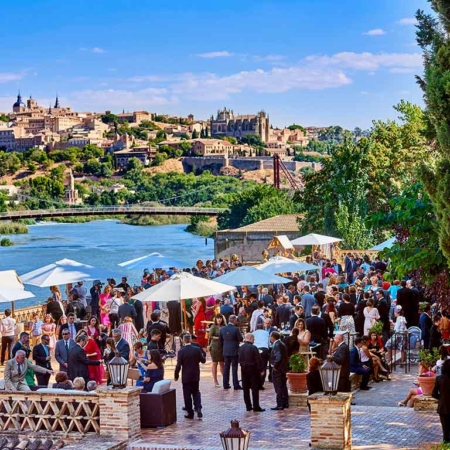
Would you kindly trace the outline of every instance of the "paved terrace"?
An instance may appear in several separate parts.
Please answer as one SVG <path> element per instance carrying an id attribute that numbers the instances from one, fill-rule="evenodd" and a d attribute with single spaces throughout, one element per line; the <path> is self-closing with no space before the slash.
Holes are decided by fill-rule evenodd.
<path id="1" fill-rule="evenodd" d="M 270 411 L 270 407 L 275 406 L 275 396 L 271 382 L 266 384 L 266 390 L 261 392 L 261 406 L 267 410 L 262 413 L 247 412 L 242 397 L 242 391 L 226 390 L 214 387 L 210 373 L 210 361 L 202 367 L 201 388 L 204 418 L 191 420 L 184 418 L 181 380 L 172 384 L 177 390 L 178 421 L 174 425 L 161 429 L 142 429 L 142 440 L 130 444 L 129 449 L 134 450 L 164 449 L 221 450 L 219 433 L 229 427 L 231 418 L 239 420 L 241 426 L 251 432 L 250 449 L 309 450 L 310 430 L 310 420 L 307 408 L 292 408 L 282 411 Z M 414 376 L 398 372 L 393 374 L 393 381 L 374 384 L 370 391 L 357 392 L 355 396 L 356 406 L 352 406 L 352 427 L 353 449 L 366 450 L 423 449 L 429 444 L 440 442 L 442 434 L 438 415 L 433 413 L 416 412 L 412 409 L 396 407 L 396 403 L 404 398 L 415 380 Z M 173 377 L 174 364 L 166 363 L 166 378 Z"/>

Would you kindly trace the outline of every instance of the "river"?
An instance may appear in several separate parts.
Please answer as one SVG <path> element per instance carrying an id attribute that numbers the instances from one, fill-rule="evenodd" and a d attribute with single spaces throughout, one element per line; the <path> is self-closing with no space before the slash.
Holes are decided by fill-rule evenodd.
<path id="1" fill-rule="evenodd" d="M 114 220 L 101 220 L 92 222 L 71 224 L 47 223 L 29 226 L 29 234 L 8 236 L 15 244 L 10 247 L 0 247 L 0 270 L 14 269 L 20 275 L 67 257 L 82 263 L 109 269 L 128 277 L 130 284 L 139 284 L 142 271 L 127 271 L 116 265 L 119 263 L 155 252 L 186 262 L 186 267 L 192 267 L 198 259 L 212 259 L 214 254 L 214 242 L 210 238 L 205 246 L 205 238 L 185 232 L 186 225 L 140 226 L 126 225 Z M 50 296 L 49 288 L 39 288 L 26 284 L 26 289 L 34 293 L 37 297 L 15 302 L 16 308 L 43 303 Z M 86 287 L 91 288 L 91 282 L 86 282 Z M 7 306 L 0 304 L 0 311 Z"/>

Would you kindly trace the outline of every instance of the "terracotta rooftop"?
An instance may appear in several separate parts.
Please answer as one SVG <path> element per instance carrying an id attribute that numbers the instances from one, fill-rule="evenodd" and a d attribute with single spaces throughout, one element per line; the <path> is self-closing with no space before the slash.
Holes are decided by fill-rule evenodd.
<path id="1" fill-rule="evenodd" d="M 299 226 L 297 222 L 297 218 L 304 217 L 299 214 L 287 214 L 285 215 L 280 215 L 267 219 L 239 228 L 232 230 L 226 230 L 229 232 L 274 232 L 280 233 L 285 232 L 298 232 L 300 236 Z"/>

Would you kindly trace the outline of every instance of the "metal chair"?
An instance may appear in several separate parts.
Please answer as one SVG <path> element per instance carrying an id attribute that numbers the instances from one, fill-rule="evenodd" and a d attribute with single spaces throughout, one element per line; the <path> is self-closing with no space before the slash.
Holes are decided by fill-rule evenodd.
<path id="1" fill-rule="evenodd" d="M 416 326 L 412 326 L 408 330 L 408 334 L 410 332 L 408 346 L 409 344 L 409 359 L 411 363 L 417 363 L 419 360 L 419 352 L 422 348 L 422 342 L 421 338 L 422 336 L 422 332 L 420 328 Z"/>

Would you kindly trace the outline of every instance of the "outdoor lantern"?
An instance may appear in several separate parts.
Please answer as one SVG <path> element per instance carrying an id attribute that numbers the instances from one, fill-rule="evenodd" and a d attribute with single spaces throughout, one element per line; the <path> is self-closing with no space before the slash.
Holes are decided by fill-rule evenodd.
<path id="1" fill-rule="evenodd" d="M 331 356 L 328 356 L 326 361 L 320 369 L 320 374 L 325 395 L 333 395 L 337 394 L 338 390 L 338 386 L 341 368 L 341 366 L 337 364 L 332 360 Z"/>
<path id="2" fill-rule="evenodd" d="M 220 433 L 221 442 L 222 444 L 223 450 L 247 450 L 249 445 L 250 433 L 246 430 L 240 429 L 238 420 L 231 420 L 231 428 L 224 432 Z"/>
<path id="3" fill-rule="evenodd" d="M 129 362 L 122 357 L 119 352 L 116 352 L 114 358 L 108 363 L 108 367 L 111 383 L 114 389 L 119 388 L 125 388 L 127 384 L 127 380 L 129 368 Z"/>

